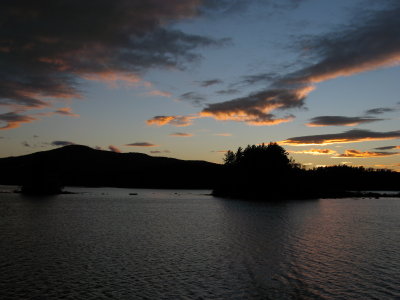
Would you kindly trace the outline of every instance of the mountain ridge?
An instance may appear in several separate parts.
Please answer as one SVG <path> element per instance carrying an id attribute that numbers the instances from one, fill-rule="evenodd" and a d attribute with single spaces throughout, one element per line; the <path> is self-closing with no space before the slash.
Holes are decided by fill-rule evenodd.
<path id="1" fill-rule="evenodd" d="M 218 175 L 222 172 L 222 165 L 199 160 L 182 160 L 174 158 L 155 156 L 151 156 L 147 154 L 134 152 L 128 153 L 119 153 L 95 149 L 82 145 L 70 145 L 46 151 L 41 151 L 25 155 L 0 158 L 0 166 L 1 170 L 0 179 L 0 184 L 15 184 L 20 185 L 34 178 L 41 177 L 45 178 L 49 177 L 56 178 L 64 185 L 133 187 L 172 188 L 211 188 Z"/>

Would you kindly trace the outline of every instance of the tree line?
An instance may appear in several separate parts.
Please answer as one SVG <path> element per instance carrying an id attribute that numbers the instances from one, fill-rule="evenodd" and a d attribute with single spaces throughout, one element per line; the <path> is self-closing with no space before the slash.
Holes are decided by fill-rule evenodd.
<path id="1" fill-rule="evenodd" d="M 224 159 L 224 170 L 222 178 L 215 184 L 214 195 L 256 198 L 314 198 L 345 195 L 349 191 L 386 190 L 400 190 L 400 173 L 385 169 L 377 169 L 339 165 L 309 169 L 294 161 L 283 147 L 272 141 L 270 144 L 250 145 L 244 148 L 239 147 L 235 152 L 230 150 L 226 152 Z"/>

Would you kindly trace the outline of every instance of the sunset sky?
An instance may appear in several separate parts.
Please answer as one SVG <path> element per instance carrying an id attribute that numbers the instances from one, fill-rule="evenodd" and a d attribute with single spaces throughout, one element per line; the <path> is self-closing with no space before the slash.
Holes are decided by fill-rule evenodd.
<path id="1" fill-rule="evenodd" d="M 81 144 L 109 151 L 140 152 L 160 156 L 221 162 L 226 150 L 273 141 L 280 142 L 296 161 L 310 167 L 324 165 L 343 164 L 400 170 L 400 1 L 396 0 L 181 0 L 104 0 L 88 1 L 66 0 L 1 0 L 0 9 L 0 157 L 14 156 L 52 149 L 69 144 Z"/>

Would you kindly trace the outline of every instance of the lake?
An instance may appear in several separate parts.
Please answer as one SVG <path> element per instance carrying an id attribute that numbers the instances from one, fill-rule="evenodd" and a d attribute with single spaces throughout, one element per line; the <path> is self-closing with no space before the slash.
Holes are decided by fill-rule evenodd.
<path id="1" fill-rule="evenodd" d="M 102 188 L 67 188 L 66 190 L 79 193 L 37 198 L 8 193 L 0 193 L 0 299 L 400 299 L 400 200 L 393 198 L 371 199 L 327 199 L 304 201 L 289 201 L 281 203 L 263 203 L 217 198 L 208 195 L 211 191 L 197 190 L 158 190 Z M 10 190 L 14 188 L 2 186 L 0 190 Z"/>

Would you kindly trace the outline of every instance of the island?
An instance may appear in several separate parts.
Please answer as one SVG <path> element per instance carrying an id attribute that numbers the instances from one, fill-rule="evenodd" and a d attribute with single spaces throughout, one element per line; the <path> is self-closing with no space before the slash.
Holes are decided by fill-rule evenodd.
<path id="1" fill-rule="evenodd" d="M 385 169 L 368 169 L 361 167 L 353 167 L 345 165 L 340 165 L 307 169 L 289 157 L 289 153 L 281 146 L 276 143 L 272 142 L 267 145 L 249 145 L 243 150 L 240 146 L 236 152 L 229 151 L 225 154 L 224 163 L 224 176 L 216 185 L 213 190 L 213 196 L 258 200 L 263 201 L 276 201 L 290 199 L 341 198 L 348 197 L 399 197 L 400 193 L 390 193 L 378 191 L 400 191 L 400 173 Z"/>
<path id="2" fill-rule="evenodd" d="M 400 190 L 400 173 L 385 169 L 371 169 L 341 165 L 308 169 L 293 160 L 285 149 L 277 143 L 272 142 L 268 144 L 250 145 L 243 149 L 239 147 L 236 151 L 226 151 L 223 164 L 192 160 L 183 160 L 165 157 L 153 156 L 141 153 L 118 153 L 95 149 L 80 145 L 72 145 L 16 157 L 0 158 L 0 184 L 21 186 L 19 192 L 32 195 L 65 193 L 61 187 L 69 186 L 147 188 L 192 189 L 211 189 L 214 196 L 229 198 L 251 199 L 261 201 L 278 201 L 288 199 L 306 199 L 352 197 L 375 197 L 396 196 Z M 397 194 L 387 193 L 382 191 L 397 191 Z"/>

